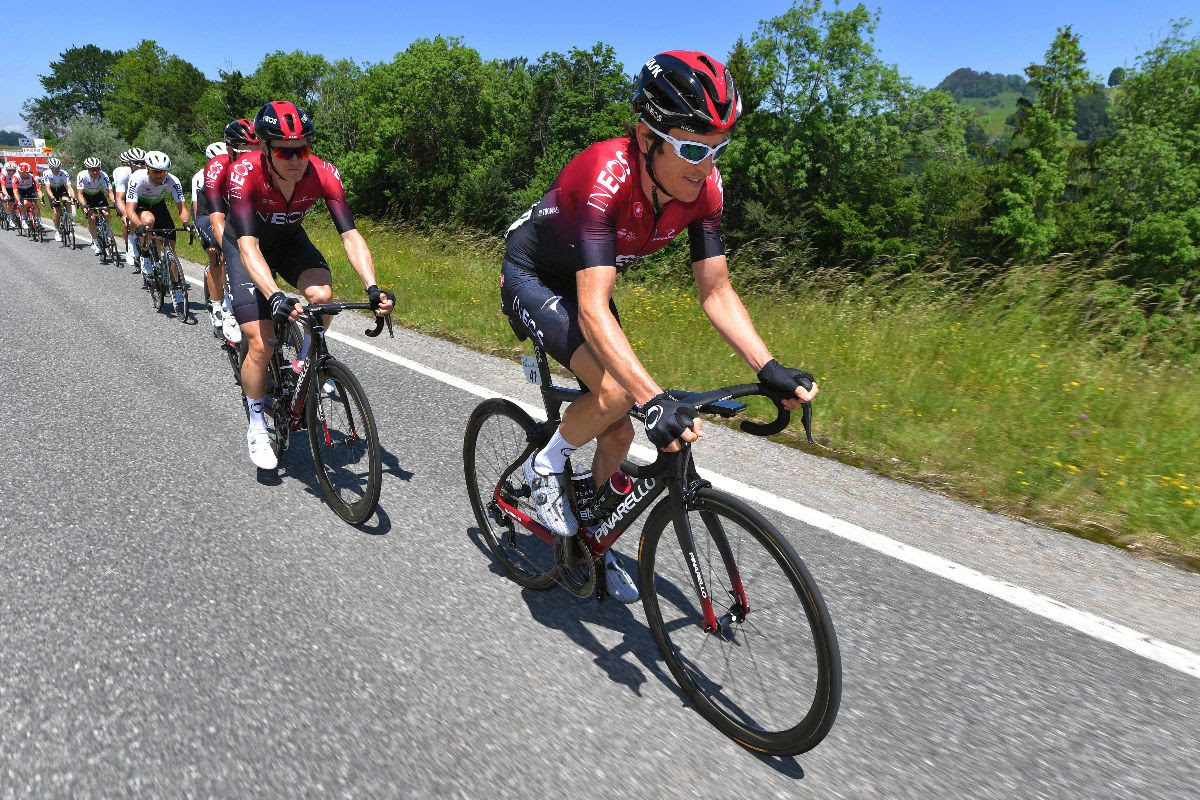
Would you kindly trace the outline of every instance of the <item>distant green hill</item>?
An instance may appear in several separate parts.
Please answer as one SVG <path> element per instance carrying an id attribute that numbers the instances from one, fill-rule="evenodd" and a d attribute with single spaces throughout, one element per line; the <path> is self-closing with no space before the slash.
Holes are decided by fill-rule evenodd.
<path id="1" fill-rule="evenodd" d="M 24 134 L 14 132 L 0 131 L 0 146 L 14 147 L 19 145 L 19 139 L 23 138 Z"/>
<path id="2" fill-rule="evenodd" d="M 979 114 L 979 121 L 989 141 L 1000 137 L 1012 130 L 1005 122 L 1017 109 L 1017 101 L 1024 93 L 1014 90 L 1006 90 L 996 95 L 984 98 L 978 97 L 962 97 L 957 101 L 960 105 L 973 109 Z"/>

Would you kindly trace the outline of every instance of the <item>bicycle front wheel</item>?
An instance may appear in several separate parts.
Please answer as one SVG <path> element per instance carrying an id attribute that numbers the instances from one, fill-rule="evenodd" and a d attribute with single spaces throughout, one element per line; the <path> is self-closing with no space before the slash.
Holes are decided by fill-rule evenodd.
<path id="1" fill-rule="evenodd" d="M 741 501 L 713 489 L 699 489 L 686 510 L 698 563 L 688 563 L 673 536 L 664 546 L 663 535 L 671 521 L 669 500 L 658 506 L 644 527 L 639 556 L 641 587 L 648 625 L 674 677 L 703 717 L 745 748 L 776 756 L 792 756 L 815 747 L 829 731 L 837 714 L 841 691 L 840 656 L 833 625 L 817 585 L 796 553 L 770 522 Z M 720 627 L 713 633 L 702 630 L 703 616 L 693 583 L 694 571 L 703 576 Z M 739 575 L 747 603 L 742 607 L 736 579 Z"/>
<path id="2" fill-rule="evenodd" d="M 189 307 L 188 303 L 189 283 L 178 258 L 172 250 L 166 254 L 168 270 L 167 274 L 173 289 L 173 306 L 178 320 L 183 324 L 187 324 L 189 319 Z M 114 254 L 115 252 L 115 242 L 113 242 Z M 172 273 L 178 278 L 171 277 Z"/>
<path id="3" fill-rule="evenodd" d="M 528 452 L 535 422 L 527 413 L 510 401 L 496 398 L 487 400 L 476 407 L 469 419 L 464 438 L 463 457 L 467 490 L 479 528 L 495 558 L 509 577 L 522 586 L 539 592 L 555 586 L 558 572 L 553 548 L 528 530 L 508 517 L 501 509 L 497 497 L 531 517 L 535 515 L 521 464 Z"/>
<path id="4" fill-rule="evenodd" d="M 375 511 L 380 494 L 382 475 L 380 449 L 376 424 L 364 388 L 350 370 L 334 358 L 327 358 L 310 376 L 309 398 L 306 407 L 306 421 L 318 480 L 329 504 L 338 516 L 352 524 L 364 523 Z"/>
<path id="5" fill-rule="evenodd" d="M 167 291 L 166 286 L 166 282 L 162 280 L 161 267 L 156 265 L 153 270 L 152 274 L 146 278 L 150 292 L 151 302 L 156 311 L 160 311 L 164 308 Z"/>

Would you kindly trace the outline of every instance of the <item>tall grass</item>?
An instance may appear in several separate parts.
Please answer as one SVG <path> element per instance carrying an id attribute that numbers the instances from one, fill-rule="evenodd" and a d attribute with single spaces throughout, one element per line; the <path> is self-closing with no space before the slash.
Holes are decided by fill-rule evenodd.
<path id="1" fill-rule="evenodd" d="M 865 283 L 839 282 L 783 294 L 743 296 L 767 344 L 783 362 L 812 368 L 823 388 L 816 408 L 817 437 L 825 452 L 883 473 L 927 484 L 986 506 L 1044 522 L 1177 553 L 1200 554 L 1200 381 L 1194 361 L 1148 357 L 1144 343 L 1101 334 L 1125 326 L 1124 309 L 1103 309 L 1092 301 L 1101 279 L 1062 259 L 1041 267 L 1010 269 L 1000 277 L 943 272 Z M 496 240 L 449 233 L 429 234 L 364 220 L 360 225 L 374 254 L 380 283 L 398 293 L 397 319 L 404 325 L 496 353 L 521 350 L 499 310 L 498 275 L 501 246 Z M 616 299 L 633 348 L 662 385 L 706 389 L 752 377 L 703 317 L 690 282 L 668 280 L 652 282 L 620 281 Z M 335 292 L 356 298 L 361 288 L 332 229 L 318 221 L 309 232 L 333 267 Z M 1195 344 L 1200 335 L 1194 314 L 1174 341 Z"/>

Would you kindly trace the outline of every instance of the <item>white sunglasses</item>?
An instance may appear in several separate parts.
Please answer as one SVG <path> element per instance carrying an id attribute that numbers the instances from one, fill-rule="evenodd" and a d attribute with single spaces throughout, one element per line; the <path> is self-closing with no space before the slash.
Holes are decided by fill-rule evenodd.
<path id="1" fill-rule="evenodd" d="M 700 164 L 711 154 L 713 162 L 716 163 L 729 143 L 728 139 L 714 147 L 700 142 L 678 139 L 658 130 L 647 123 L 650 130 L 672 145 L 675 153 L 681 158 L 691 164 Z"/>

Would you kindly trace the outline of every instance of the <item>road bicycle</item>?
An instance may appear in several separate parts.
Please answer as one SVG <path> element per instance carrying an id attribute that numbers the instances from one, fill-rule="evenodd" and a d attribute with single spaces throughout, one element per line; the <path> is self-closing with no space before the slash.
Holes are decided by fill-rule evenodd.
<path id="1" fill-rule="evenodd" d="M 151 228 L 146 231 L 150 235 L 147 249 L 139 251 L 143 257 L 149 257 L 152 264 L 152 274 L 144 277 L 144 281 L 150 290 L 151 302 L 156 311 L 162 311 L 169 297 L 177 319 L 182 323 L 187 324 L 189 319 L 188 295 L 191 288 L 170 239 L 162 235 L 160 244 L 160 235 L 175 232 L 187 232 L 194 239 L 194 229 L 190 225 L 182 228 Z"/>
<path id="2" fill-rule="evenodd" d="M 341 518 L 356 526 L 370 518 L 377 507 L 382 481 L 381 453 L 376 423 L 364 388 L 348 367 L 328 353 L 325 319 L 350 309 L 371 310 L 370 302 L 313 304 L 304 306 L 298 320 L 274 327 L 274 337 L 268 344 L 274 349 L 267 368 L 267 393 L 263 411 L 273 451 L 278 459 L 287 448 L 290 434 L 306 427 L 320 488 L 333 511 Z M 374 329 L 365 331 L 367 336 L 378 337 L 385 326 L 394 337 L 391 316 L 377 317 Z M 244 337 L 238 337 L 235 379 L 241 385 L 240 365 L 245 360 L 247 345 Z M 232 347 L 228 339 L 222 346 Z M 241 397 L 246 408 L 244 389 Z"/>
<path id="3" fill-rule="evenodd" d="M 581 397 L 582 391 L 553 385 L 544 351 L 535 341 L 535 357 L 526 364 L 527 379 L 540 385 L 548 421 L 537 423 L 515 403 L 499 398 L 483 401 L 468 419 L 463 449 L 466 483 L 476 521 L 495 559 L 511 579 L 530 590 L 547 590 L 559 585 L 580 597 L 604 598 L 604 554 L 647 509 L 638 550 L 638 580 L 648 626 L 674 678 L 703 717 L 743 747 L 774 756 L 793 756 L 817 746 L 833 725 L 841 698 L 840 654 L 832 621 L 817 585 L 793 547 L 761 513 L 699 477 L 687 442 L 676 452 L 662 452 L 650 466 L 624 462 L 620 470 L 632 479 L 632 487 L 618 504 L 574 537 L 555 537 L 538 522 L 521 465 L 548 441 L 560 423 L 560 406 Z M 730 418 L 747 408 L 735 399 L 761 394 L 774 402 L 779 416 L 769 425 L 742 421 L 742 430 L 764 436 L 779 432 L 790 422 L 782 394 L 759 382 L 697 393 L 672 390 L 670 395 L 697 411 Z M 811 442 L 811 406 L 804 405 L 801 417 Z M 570 479 L 570 501 L 579 518 L 580 500 Z M 666 546 L 668 526 L 679 548 Z"/>
<path id="4" fill-rule="evenodd" d="M 25 233 L 30 240 L 40 242 L 44 240 L 44 228 L 41 223 L 40 213 L 37 206 L 37 200 L 22 197 L 18 205 L 18 215 Z"/>
<path id="5" fill-rule="evenodd" d="M 114 210 L 114 206 L 89 206 L 85 204 L 83 208 L 85 214 L 96 211 L 96 226 L 97 234 L 93 242 L 98 246 L 101 264 L 106 264 L 111 260 L 115 265 L 120 266 L 120 260 L 115 240 L 108 215 L 100 212 Z"/>
<path id="6" fill-rule="evenodd" d="M 76 244 L 74 218 L 74 210 L 70 201 L 52 200 L 50 206 L 59 210 L 59 222 L 57 230 L 63 246 L 74 250 Z"/>

